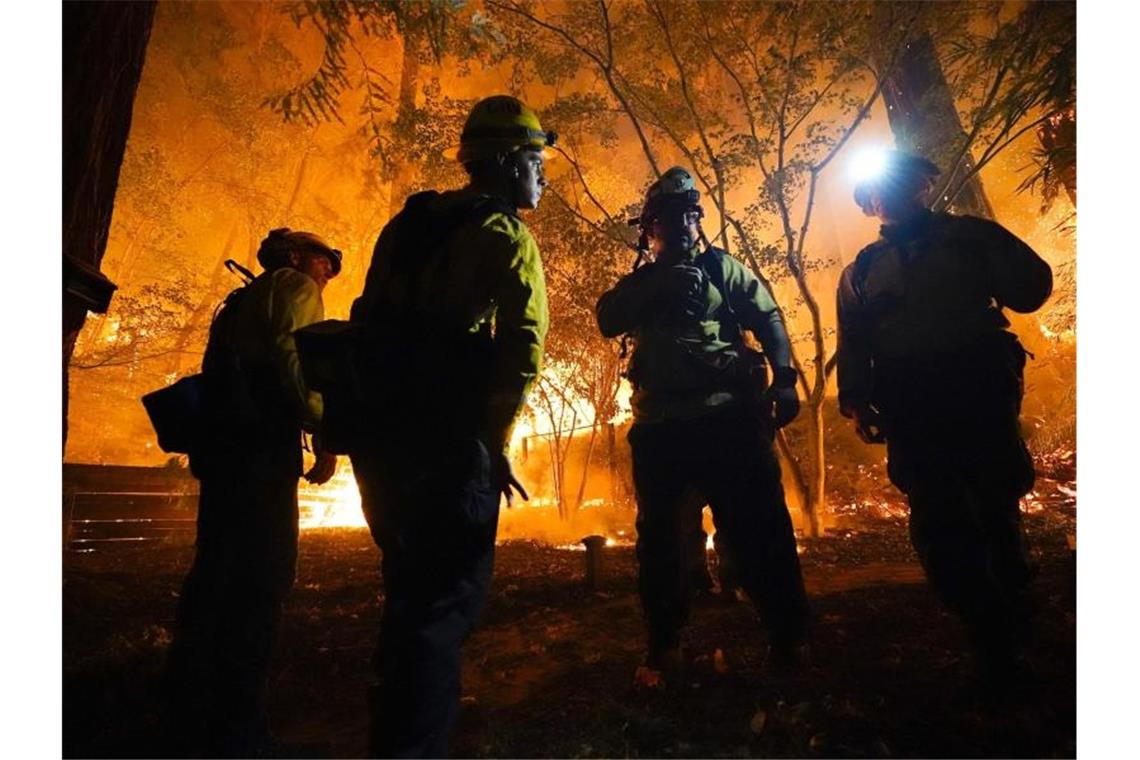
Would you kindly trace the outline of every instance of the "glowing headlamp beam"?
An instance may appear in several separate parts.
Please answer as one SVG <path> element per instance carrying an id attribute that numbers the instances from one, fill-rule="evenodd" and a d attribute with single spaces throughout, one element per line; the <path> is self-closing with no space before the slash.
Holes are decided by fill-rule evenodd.
<path id="1" fill-rule="evenodd" d="M 857 183 L 875 179 L 881 176 L 887 168 L 887 162 L 888 154 L 886 150 L 881 148 L 868 148 L 860 151 L 853 156 L 848 167 L 853 182 Z"/>

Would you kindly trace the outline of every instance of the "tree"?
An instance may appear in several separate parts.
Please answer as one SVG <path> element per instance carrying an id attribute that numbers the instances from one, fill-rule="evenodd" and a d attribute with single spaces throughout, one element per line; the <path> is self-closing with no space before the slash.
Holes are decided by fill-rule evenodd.
<path id="1" fill-rule="evenodd" d="M 1034 160 L 1034 169 L 1021 184 L 1022 191 L 1031 189 L 1040 181 L 1045 202 L 1049 203 L 1063 184 L 1075 201 L 1075 134 L 1076 12 L 1075 2 L 1029 2 L 1009 19 L 1004 4 L 983 5 L 985 23 L 962 24 L 947 34 L 944 64 L 956 102 L 961 104 L 968 129 L 955 139 L 945 140 L 942 154 L 927 154 L 944 169 L 935 209 L 955 207 L 977 182 L 975 178 L 986 165 L 1027 133 L 1036 133 L 1042 145 Z M 937 66 L 932 45 L 929 50 L 931 65 Z M 979 151 L 976 162 L 971 159 L 972 151 Z"/>
<path id="2" fill-rule="evenodd" d="M 563 11 L 515 0 L 488 0 L 487 5 L 505 27 L 512 19 L 514 52 L 531 56 L 541 76 L 564 84 L 578 75 L 548 63 L 569 54 L 592 71 L 609 106 L 628 122 L 652 174 L 659 175 L 667 160 L 682 159 L 693 172 L 712 206 L 716 233 L 711 239 L 742 259 L 769 288 L 778 280 L 790 279 L 810 325 L 793 351 L 808 424 L 807 446 L 794 448 L 785 434 L 779 437 L 812 534 L 818 534 L 825 493 L 823 406 L 826 387 L 835 359 L 827 356 L 827 333 L 809 275 L 829 263 L 812 257 L 805 245 L 820 176 L 868 115 L 908 33 L 924 9 L 918 6 L 897 9 L 873 33 L 866 22 L 868 6 L 801 3 L 761 5 L 749 3 L 610 3 L 572 3 Z M 581 170 L 576 172 L 577 191 L 596 210 L 587 218 L 599 233 L 615 237 L 614 213 L 608 210 Z M 869 64 L 871 47 L 893 51 L 886 67 Z M 733 190 L 751 187 L 753 202 L 733 201 Z M 782 310 L 792 323 L 797 315 L 785 305 Z M 541 39 L 548 51 L 536 50 Z M 765 239 L 772 225 L 776 236 Z"/>
<path id="3" fill-rule="evenodd" d="M 592 228 L 578 222 L 575 209 L 554 189 L 553 196 L 544 201 L 544 210 L 527 221 L 541 246 L 552 322 L 546 343 L 544 372 L 529 406 L 551 431 L 552 472 L 560 516 L 569 520 L 582 505 L 600 429 L 618 415 L 617 399 L 622 377 L 623 362 L 614 343 L 603 339 L 597 329 L 592 306 L 621 270 L 628 268 L 628 248 L 614 241 L 599 238 Z M 577 481 L 568 475 L 566 465 L 574 431 L 588 426 L 589 434 Z"/>
<path id="4" fill-rule="evenodd" d="M 63 119 L 63 252 L 65 271 L 82 270 L 86 279 L 97 279 L 106 244 L 121 164 L 131 123 L 133 102 L 142 71 L 155 8 L 155 2 L 92 2 L 64 4 Z M 75 296 L 65 281 L 63 308 L 63 441 L 66 446 L 68 426 L 69 378 L 68 367 L 75 344 L 91 303 Z"/>
<path id="5" fill-rule="evenodd" d="M 821 274 L 835 264 L 809 236 L 818 193 L 831 168 L 881 96 L 900 99 L 910 80 L 937 77 L 941 106 L 959 119 L 953 135 L 938 145 L 953 145 L 946 195 L 960 199 L 984 165 L 1036 120 L 1042 103 L 1060 92 L 1061 72 L 1050 86 L 1033 88 L 1065 30 L 1063 13 L 1048 11 L 1049 31 L 1032 30 L 1039 4 L 1030 4 L 1021 20 L 994 17 L 1003 49 L 1016 51 L 994 89 L 998 56 L 980 37 L 990 6 L 917 3 L 710 3 L 651 0 L 576 0 L 558 5 L 518 0 L 485 0 L 477 11 L 450 5 L 448 32 L 458 35 L 416 71 L 424 79 L 415 127 L 390 131 L 401 120 L 390 107 L 380 130 L 407 147 L 381 151 L 397 162 L 416 163 L 422 180 L 455 177 L 455 167 L 440 163 L 438 147 L 454 144 L 467 102 L 449 98 L 423 66 L 475 60 L 502 68 L 509 90 L 538 106 L 543 122 L 560 131 L 561 169 L 550 168 L 552 198 L 534 218 L 551 269 L 553 325 L 549 346 L 575 346 L 556 360 L 562 383 L 610 373 L 589 366 L 599 351 L 559 325 L 565 312 L 579 325 L 593 326 L 594 281 L 584 281 L 570 249 L 562 262 L 561 242 L 573 238 L 579 250 L 601 250 L 610 284 L 623 271 L 632 240 L 624 221 L 640 203 L 642 190 L 671 163 L 684 163 L 694 173 L 706 202 L 709 240 L 741 259 L 775 294 L 794 338 L 793 356 L 805 405 L 802 420 L 777 439 L 812 533 L 818 533 L 826 495 L 824 402 L 834 363 L 833 333 L 820 298 Z M 918 76 L 912 70 L 946 44 L 965 52 Z M 321 95 L 336 103 L 343 92 L 328 87 Z M 989 69 L 979 61 L 983 53 L 992 53 Z M 458 42 L 464 38 L 479 42 L 473 49 Z M 923 137 L 917 126 L 909 139 Z"/>

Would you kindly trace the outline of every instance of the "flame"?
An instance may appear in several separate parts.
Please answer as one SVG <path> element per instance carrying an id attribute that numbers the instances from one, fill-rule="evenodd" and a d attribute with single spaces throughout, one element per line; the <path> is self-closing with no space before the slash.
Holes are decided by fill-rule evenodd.
<path id="1" fill-rule="evenodd" d="M 619 547 L 631 547 L 635 545 L 635 542 L 625 538 L 625 531 L 618 531 L 618 536 L 605 536 L 604 548 Z M 587 551 L 585 546 L 581 541 L 572 543 L 556 544 L 554 548 L 565 551 L 582 552 Z"/>
<path id="2" fill-rule="evenodd" d="M 368 527 L 362 511 L 360 494 L 352 470 L 351 464 L 347 457 L 339 457 L 337 471 L 329 482 L 321 486 L 316 486 L 303 481 L 298 490 L 298 498 L 300 519 L 299 524 L 301 529 L 325 528 L 349 528 Z"/>

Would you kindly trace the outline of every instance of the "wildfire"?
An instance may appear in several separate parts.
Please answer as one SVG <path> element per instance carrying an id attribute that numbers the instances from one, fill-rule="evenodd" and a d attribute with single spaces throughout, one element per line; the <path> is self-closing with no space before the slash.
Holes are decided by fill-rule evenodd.
<path id="1" fill-rule="evenodd" d="M 299 524 L 302 529 L 324 528 L 367 527 L 362 511 L 360 494 L 347 457 L 342 457 L 339 461 L 337 470 L 330 482 L 318 487 L 303 481 L 298 492 L 300 520 Z"/>
<path id="2" fill-rule="evenodd" d="M 620 537 L 607 536 L 603 545 L 607 548 L 618 546 L 629 547 L 634 545 L 633 541 Z M 559 544 L 553 548 L 566 551 L 582 552 L 586 551 L 586 545 L 582 542 L 577 542 L 573 543 Z"/>

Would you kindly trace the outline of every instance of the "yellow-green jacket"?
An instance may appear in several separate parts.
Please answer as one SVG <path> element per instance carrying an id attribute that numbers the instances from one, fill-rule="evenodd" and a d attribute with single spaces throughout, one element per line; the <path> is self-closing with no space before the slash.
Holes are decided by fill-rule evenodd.
<path id="1" fill-rule="evenodd" d="M 476 413 L 490 449 L 506 448 L 513 423 L 540 371 L 549 320 L 542 264 L 537 244 L 525 224 L 512 213 L 500 210 L 463 216 L 464 210 L 491 199 L 465 190 L 413 196 L 403 210 L 384 228 L 376 245 L 363 292 L 352 307 L 353 322 L 374 323 L 392 315 L 429 315 L 432 322 L 459 333 L 489 333 L 492 347 L 490 364 L 480 386 L 488 389 Z M 453 216 L 466 220 L 447 232 L 443 248 L 433 255 L 423 248 L 423 240 L 432 226 L 445 227 L 443 220 Z M 410 217 L 409 207 L 421 203 L 425 229 L 401 232 L 401 222 Z M 422 255 L 425 259 L 402 269 L 396 254 L 409 254 Z M 452 380 L 461 384 L 465 379 L 458 373 Z"/>
<path id="2" fill-rule="evenodd" d="M 294 269 L 286 267 L 262 274 L 248 285 L 234 315 L 231 341 L 247 374 L 255 401 L 264 402 L 301 424 L 306 430 L 317 430 L 323 410 L 321 395 L 307 388 L 302 374 L 293 333 L 301 328 L 324 319 L 324 309 L 319 287 L 313 279 Z"/>

